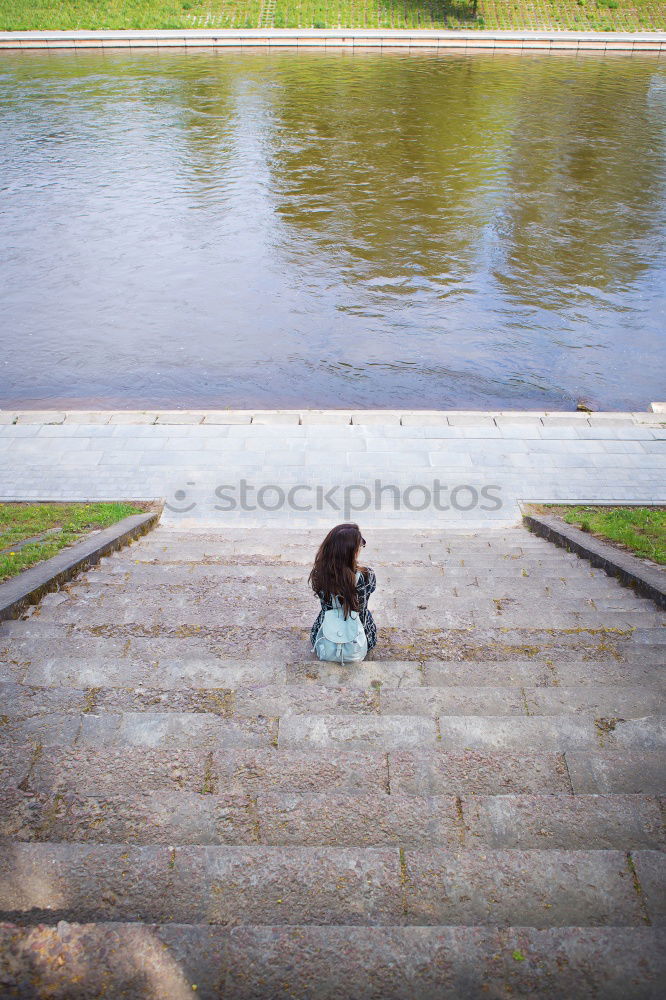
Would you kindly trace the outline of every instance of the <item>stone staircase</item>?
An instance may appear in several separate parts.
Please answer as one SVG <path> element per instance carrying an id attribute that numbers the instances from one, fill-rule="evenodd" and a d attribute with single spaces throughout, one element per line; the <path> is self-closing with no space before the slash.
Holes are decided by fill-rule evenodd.
<path id="1" fill-rule="evenodd" d="M 321 531 L 233 530 L 197 534 L 161 527 L 41 602 L 24 620 L 0 625 L 2 777 L 0 891 L 1 927 L 0 996 L 60 998 L 351 998 L 658 997 L 664 972 L 663 830 L 659 796 L 664 789 L 665 615 L 590 565 L 518 527 L 470 534 L 379 530 L 367 534 L 366 560 L 377 570 L 378 590 L 371 600 L 381 639 L 367 663 L 343 668 L 313 661 L 306 638 L 317 608 L 305 581 Z"/>

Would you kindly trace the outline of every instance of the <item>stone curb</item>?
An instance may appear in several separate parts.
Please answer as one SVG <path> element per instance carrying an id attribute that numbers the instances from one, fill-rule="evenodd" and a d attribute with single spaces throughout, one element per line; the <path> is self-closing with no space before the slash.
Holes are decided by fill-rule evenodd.
<path id="1" fill-rule="evenodd" d="M 623 32 L 464 30 L 318 29 L 217 29 L 32 31 L 14 31 L 0 32 L 0 48 L 11 49 L 38 48 L 73 48 L 256 47 L 381 48 L 481 50 L 507 49 L 542 51 L 632 51 L 659 52 L 666 51 L 666 32 Z"/>
<path id="2" fill-rule="evenodd" d="M 16 577 L 0 584 L 0 622 L 17 618 L 28 605 L 36 603 L 47 593 L 58 589 L 81 571 L 97 563 L 103 557 L 121 548 L 129 542 L 151 530 L 157 525 L 161 514 L 161 510 L 128 517 L 82 541 L 64 549 L 53 557 L 28 569 Z"/>
<path id="3" fill-rule="evenodd" d="M 660 607 L 666 607 L 666 571 L 659 568 L 646 565 L 642 560 L 586 533 L 554 516 L 524 513 L 522 522 L 533 532 L 551 542 L 589 560 L 593 566 L 603 569 L 608 575 L 616 577 L 623 585 L 631 587 L 637 593 L 650 598 Z"/>
<path id="4" fill-rule="evenodd" d="M 142 425 L 158 426 L 185 425 L 196 426 L 308 424 L 325 423 L 341 425 L 400 424 L 404 426 L 466 424 L 475 422 L 505 424 L 554 424 L 569 423 L 580 426 L 609 425 L 613 422 L 666 425 L 666 409 L 657 409 L 666 405 L 652 402 L 651 409 L 644 411 L 488 410 L 451 409 L 447 410 L 373 409 L 281 409 L 271 410 L 249 409 L 208 410 L 204 409 L 162 410 L 23 410 L 10 408 L 0 409 L 0 426 L 26 425 L 109 425 L 113 426 Z"/>

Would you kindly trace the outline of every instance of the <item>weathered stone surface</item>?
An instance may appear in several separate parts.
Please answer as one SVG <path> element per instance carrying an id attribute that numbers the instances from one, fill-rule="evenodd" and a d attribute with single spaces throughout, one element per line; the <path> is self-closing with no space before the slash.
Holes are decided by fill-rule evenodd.
<path id="1" fill-rule="evenodd" d="M 0 788 L 9 788 L 16 787 L 26 776 L 29 769 L 32 750 L 31 746 L 21 747 L 12 746 L 8 747 L 2 746 L 0 750 Z"/>
<path id="2" fill-rule="evenodd" d="M 419 661 L 379 661 L 367 660 L 359 663 L 342 666 L 331 662 L 321 662 L 313 660 L 292 663 L 287 666 L 287 683 L 302 685 L 310 683 L 336 687 L 341 686 L 359 689 L 369 689 L 373 687 L 392 688 L 419 686 L 424 683 L 424 673 Z"/>
<path id="3" fill-rule="evenodd" d="M 13 720 L 7 716 L 1 731 L 2 741 L 8 745 L 17 743 L 22 744 L 30 743 L 42 746 L 61 745 L 72 745 L 80 732 L 82 716 L 57 713 L 53 713 L 21 720 Z"/>
<path id="4" fill-rule="evenodd" d="M 484 748 L 560 751 L 572 746 L 595 746 L 595 733 L 594 720 L 584 716 L 562 716 L 553 717 L 494 717 L 456 716 L 438 717 L 438 743 L 444 749 Z"/>
<path id="5" fill-rule="evenodd" d="M 627 793 L 666 794 L 666 751 L 574 751 L 566 752 L 566 764 L 571 780 L 573 791 L 577 794 Z"/>
<path id="6" fill-rule="evenodd" d="M 468 687 L 429 687 L 381 690 L 380 703 L 382 715 L 422 715 L 430 717 L 454 715 L 473 715 L 494 716 L 527 715 L 525 698 L 520 688 Z"/>
<path id="7" fill-rule="evenodd" d="M 18 997 L 33 996 L 40 981 L 48 996 L 88 1000 L 88 996 L 223 996 L 434 1000 L 441 997 L 655 997 L 661 984 L 654 927 L 663 920 L 662 838 L 656 794 L 664 791 L 662 721 L 666 663 L 665 618 L 601 572 L 521 530 L 482 534 L 387 533 L 368 543 L 367 559 L 377 570 L 379 588 L 371 601 L 381 638 L 364 663 L 344 666 L 316 661 L 308 647 L 309 627 L 317 608 L 304 580 L 321 533 L 230 529 L 208 534 L 164 529 L 108 560 L 16 621 L 0 624 L 0 782 L 0 909 L 15 922 L 112 921 L 92 928 L 52 927 L 8 931 L 2 975 Z M 286 610 L 279 626 L 271 609 L 277 594 Z"/>
<path id="8" fill-rule="evenodd" d="M 666 940 L 662 930 L 644 927 L 596 928 L 503 929 L 470 927 L 353 928 L 315 927 L 250 927 L 231 930 L 228 947 L 227 993 L 238 1000 L 264 1000 L 268 996 L 281 1000 L 309 1000 L 315 983 L 317 1000 L 346 1000 L 351 997 L 372 1000 L 446 1000 L 487 996 L 537 998 L 541 1000 L 587 1000 L 600 997 L 621 1000 L 633 995 L 648 1000 L 660 998 L 661 980 L 666 969 L 664 950 Z"/>
<path id="9" fill-rule="evenodd" d="M 47 995 L 52 1000 L 84 1000 L 102 993 L 114 1000 L 172 1000 L 196 995 L 208 1000 L 229 996 L 238 1000 L 309 999 L 316 983 L 317 1000 L 346 1000 L 352 996 L 372 1000 L 428 1000 L 493 995 L 559 1000 L 598 998 L 624 1000 L 630 994 L 653 1000 L 661 996 L 666 938 L 660 928 L 556 928 L 543 930 L 463 927 L 235 927 L 109 923 L 79 925 L 62 921 L 55 927 L 25 927 L 9 924 L 0 925 L 1 976 L 8 995 L 25 1000 Z"/>
<path id="10" fill-rule="evenodd" d="M 525 693 L 529 714 L 538 715 L 553 715 L 574 713 L 589 714 L 599 717 L 607 717 L 620 716 L 625 718 L 638 718 L 663 712 L 666 707 L 666 697 L 662 692 L 653 688 L 634 686 L 629 687 L 615 686 L 587 685 L 574 687 L 526 688 Z"/>
<path id="11" fill-rule="evenodd" d="M 398 716 L 356 717 L 339 715 L 335 716 L 288 716 L 280 720 L 279 747 L 285 747 L 309 745 L 345 749 L 386 749 L 416 746 L 436 746 L 436 733 L 434 720 L 413 716 Z"/>
<path id="12" fill-rule="evenodd" d="M 608 720 L 607 725 L 610 731 L 608 744 L 620 748 L 636 749 L 643 748 L 650 750 L 666 748 L 666 716 L 649 716 L 644 718 L 632 719 L 612 718 Z"/>
<path id="13" fill-rule="evenodd" d="M 567 660 L 560 657 L 536 657 L 525 660 L 490 660 L 486 659 L 457 661 L 453 660 L 427 661 L 423 664 L 425 686 L 443 687 L 458 686 L 480 686 L 486 684 L 492 687 L 523 686 L 527 688 L 562 687 L 595 687 L 599 685 L 626 685 L 629 680 L 634 685 L 662 691 L 666 690 L 666 680 L 662 663 L 652 664 L 646 661 L 627 664 L 624 660 L 610 656 L 597 660 Z"/>
<path id="14" fill-rule="evenodd" d="M 259 835 L 262 843 L 292 845 L 384 846 L 388 845 L 426 847 L 433 842 L 448 846 L 459 846 L 463 832 L 453 796 L 429 798 L 391 794 L 384 792 L 362 793 L 358 791 L 352 794 L 327 791 L 314 794 L 261 794 L 256 801 Z"/>
<path id="15" fill-rule="evenodd" d="M 482 997 L 484 984 L 501 981 L 503 971 L 497 930 L 482 928 L 300 927 L 235 927 L 229 937 L 227 994 L 241 1000 L 264 1000 L 268 997 L 328 1000 L 347 1000 L 352 997 L 373 1000 L 431 1000 L 435 998 Z"/>
<path id="16" fill-rule="evenodd" d="M 30 922 L 71 920 L 76 913 L 81 921 L 116 920 L 159 922 L 197 922 L 205 919 L 205 860 L 201 849 L 183 848 L 172 850 L 166 846 L 99 845 L 22 843 L 16 842 L 4 846 L 0 852 L 0 913 L 28 918 Z"/>
<path id="17" fill-rule="evenodd" d="M 402 917 L 399 853 L 397 849 L 300 848 L 205 848 L 208 897 L 207 919 L 212 922 L 230 925 L 259 923 L 266 924 L 348 924 L 352 925 L 399 924 Z"/>
<path id="18" fill-rule="evenodd" d="M 201 749 L 116 746 L 106 744 L 102 746 L 49 747 L 47 751 L 31 747 L 17 748 L 17 753 L 25 755 L 26 789 L 50 793 L 70 791 L 77 794 L 113 795 L 138 790 L 143 792 L 177 790 L 204 791 L 208 771 L 210 781 L 212 755 Z"/>
<path id="19" fill-rule="evenodd" d="M 421 925 L 449 924 L 546 927 L 559 926 L 642 926 L 644 916 L 624 853 L 617 851 L 470 850 L 461 851 L 406 851 L 403 869 L 407 915 L 405 922 Z"/>
<path id="20" fill-rule="evenodd" d="M 163 789 L 253 796 L 263 791 L 314 792 L 330 789 L 388 790 L 388 771 L 386 754 L 381 752 L 295 751 L 284 752 L 271 746 L 263 748 L 183 749 L 120 746 L 86 747 L 50 747 L 47 753 L 28 745 L 7 753 L 15 767 L 7 776 L 7 787 L 16 786 L 29 771 L 26 789 L 44 792 L 68 791 L 83 795 L 130 793 L 138 789 L 145 792 Z"/>
<path id="21" fill-rule="evenodd" d="M 462 798 L 462 807 L 467 844 L 476 847 L 585 850 L 662 848 L 666 840 L 660 804 L 656 798 L 640 795 L 542 795 L 481 796 Z"/>
<path id="22" fill-rule="evenodd" d="M 540 930 L 524 927 L 500 931 L 503 962 L 502 988 L 505 996 L 562 1000 L 602 997 L 606 1000 L 621 1000 L 633 996 L 654 1000 L 659 996 L 666 967 L 664 932 L 660 928 L 637 927 L 561 928 Z"/>
<path id="23" fill-rule="evenodd" d="M 158 791 L 124 796 L 118 794 L 105 797 L 57 792 L 53 795 L 7 790 L 0 797 L 0 836 L 21 841 L 97 843 L 158 844 L 253 844 L 259 842 L 260 835 L 255 804 L 247 796 Z"/>
<path id="24" fill-rule="evenodd" d="M 225 719 L 197 713 L 176 713 L 137 713 L 93 715 L 82 715 L 81 720 L 80 744 L 97 746 L 102 744 L 184 748 L 201 747 L 211 750 L 220 746 L 240 747 L 272 745 L 277 736 L 277 728 L 274 720 L 261 717 L 252 719 L 246 718 Z"/>
<path id="25" fill-rule="evenodd" d="M 182 1000 L 196 996 L 211 999 L 219 996 L 226 976 L 226 949 L 229 932 L 221 927 L 109 923 L 91 924 L 70 924 L 62 920 L 56 927 L 24 927 L 0 923 L 0 978 L 5 996 L 25 1000 L 47 997 L 51 1000 L 88 1000 L 92 997 L 107 997 L 113 1000 Z"/>
<path id="26" fill-rule="evenodd" d="M 436 795 L 445 794 L 470 795 L 483 794 L 497 795 L 545 792 L 569 793 L 571 788 L 564 755 L 556 752 L 547 753 L 476 750 L 449 751 L 425 750 L 393 750 L 388 755 L 391 792 L 399 794 Z"/>
<path id="27" fill-rule="evenodd" d="M 378 713 L 380 708 L 379 689 L 371 687 L 365 690 L 351 687 L 332 687 L 312 683 L 308 684 L 247 688 L 234 691 L 232 697 L 232 711 L 235 716 L 246 716 L 255 717 L 261 715 L 275 717 L 296 714 L 319 714 L 372 715 Z"/>
<path id="28" fill-rule="evenodd" d="M 297 793 L 266 792 L 254 797 L 241 794 L 212 792 L 164 791 L 105 796 L 74 794 L 70 792 L 41 793 L 8 788 L 0 793 L 0 837 L 22 841 L 95 843 L 248 845 L 293 846 L 401 846 L 426 847 L 432 842 L 453 847 L 464 842 L 465 828 L 455 798 L 389 795 L 384 791 Z M 652 841 L 644 840 L 634 846 L 652 846 Z"/>
<path id="29" fill-rule="evenodd" d="M 148 689 L 173 690 L 206 688 L 219 689 L 232 689 L 245 686 L 279 683 L 284 680 L 285 665 L 264 661 L 234 661 L 213 658 L 201 659 L 194 654 L 190 657 L 187 641 L 181 641 L 181 658 L 173 658 L 173 642 L 169 650 L 170 658 L 160 658 L 157 651 L 151 661 L 145 646 L 123 659 L 91 654 L 88 658 L 60 656 L 42 659 L 37 650 L 37 658 L 28 663 L 24 673 L 24 683 L 31 685 L 54 685 L 61 684 L 77 688 L 101 687 L 108 688 L 129 688 L 144 687 Z"/>
<path id="30" fill-rule="evenodd" d="M 0 704 L 4 713 L 13 720 L 27 719 L 34 716 L 47 715 L 57 713 L 68 713 L 79 714 L 87 709 L 86 694 L 85 690 L 62 687 L 38 688 L 11 682 L 0 683 Z"/>
<path id="31" fill-rule="evenodd" d="M 656 926 L 666 926 L 666 854 L 657 851 L 645 850 L 632 852 L 630 856 L 633 864 L 637 893 L 640 897 L 644 908 L 644 919 Z"/>

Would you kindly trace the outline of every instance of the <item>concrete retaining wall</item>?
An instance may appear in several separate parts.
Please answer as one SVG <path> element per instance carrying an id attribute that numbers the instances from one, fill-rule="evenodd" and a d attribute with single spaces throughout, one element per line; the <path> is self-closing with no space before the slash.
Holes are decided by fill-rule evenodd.
<path id="1" fill-rule="evenodd" d="M 32 31 L 0 32 L 0 49 L 171 48 L 225 47 L 367 49 L 390 49 L 513 50 L 549 52 L 567 51 L 628 52 L 666 53 L 666 32 L 625 33 L 621 32 L 511 31 L 469 31 L 306 29 L 263 29 L 213 30 L 120 31 Z"/>

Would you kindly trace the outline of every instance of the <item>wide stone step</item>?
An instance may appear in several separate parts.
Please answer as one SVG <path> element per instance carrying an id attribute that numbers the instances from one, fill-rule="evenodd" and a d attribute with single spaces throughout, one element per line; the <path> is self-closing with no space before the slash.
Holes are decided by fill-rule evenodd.
<path id="1" fill-rule="evenodd" d="M 0 794 L 0 837 L 18 841 L 190 845 L 380 847 L 393 845 L 411 849 L 456 848 L 599 850 L 661 849 L 666 841 L 660 804 L 656 798 L 638 795 L 547 795 L 454 797 L 389 794 L 385 792 L 261 793 L 256 796 L 180 791 L 136 792 L 130 795 L 85 796 L 59 791 L 52 794 L 10 789 Z"/>
<path id="2" fill-rule="evenodd" d="M 225 718 L 208 713 L 146 712 L 91 714 L 55 713 L 19 720 L 7 719 L 2 729 L 3 743 L 8 744 L 34 742 L 46 747 L 55 745 L 100 746 L 132 746 L 215 749 L 233 747 L 279 746 L 285 748 L 327 747 L 352 750 L 376 749 L 385 751 L 404 748 L 424 747 L 460 750 L 469 748 L 562 751 L 569 749 L 618 748 L 656 750 L 666 746 L 666 717 L 651 716 L 634 719 L 600 718 L 582 714 L 547 716 L 439 716 L 435 718 L 415 715 L 286 715 L 278 719 L 261 716 Z"/>
<path id="3" fill-rule="evenodd" d="M 116 612 L 119 621 L 125 621 L 128 609 L 136 619 L 136 603 L 139 598 L 146 619 L 170 608 L 182 621 L 184 612 L 209 613 L 215 622 L 215 607 L 226 618 L 226 610 L 247 604 L 250 611 L 265 616 L 272 612 L 275 617 L 275 603 L 280 605 L 282 614 L 290 619 L 300 615 L 299 625 L 313 618 L 319 607 L 312 593 L 301 587 L 288 589 L 288 583 L 245 581 L 241 584 L 226 580 L 218 582 L 146 585 L 144 589 L 133 585 L 113 586 L 106 584 L 70 587 L 69 593 L 63 591 L 45 596 L 40 605 L 40 616 L 53 621 L 76 611 L 85 622 L 93 611 Z M 456 586 L 446 583 L 431 583 L 421 588 L 388 586 L 372 598 L 373 613 L 382 618 L 397 609 L 404 614 L 429 610 L 422 618 L 453 611 L 461 613 L 479 612 L 488 615 L 514 613 L 528 610 L 538 595 L 544 606 L 544 612 L 560 617 L 564 611 L 574 616 L 584 613 L 613 611 L 619 615 L 634 612 L 651 616 L 657 626 L 666 621 L 666 616 L 657 609 L 652 601 L 636 597 L 631 591 L 623 588 L 591 591 L 587 585 L 549 588 L 536 585 L 529 579 L 499 583 L 494 577 L 485 588 L 472 579 Z"/>
<path id="4" fill-rule="evenodd" d="M 182 530 L 174 525 L 160 525 L 144 539 L 137 540 L 134 544 L 149 540 L 165 544 L 186 544 L 193 541 L 209 544 L 262 544 L 280 547 L 287 545 L 318 546 L 326 534 L 326 529 L 314 526 L 291 528 L 275 523 L 266 527 L 223 524 L 212 527 L 202 522 L 192 521 Z M 404 545 L 411 547 L 434 545 L 467 546 L 500 546 L 529 544 L 538 545 L 549 545 L 547 541 L 520 524 L 510 528 L 496 527 L 486 531 L 464 528 L 457 529 L 453 523 L 441 528 L 400 528 L 378 527 L 366 532 L 369 541 L 374 545 Z"/>
<path id="5" fill-rule="evenodd" d="M 487 609 L 492 614 L 495 602 L 521 607 L 538 597 L 554 609 L 570 607 L 572 611 L 589 608 L 645 611 L 654 614 L 659 613 L 652 601 L 635 595 L 631 590 L 613 582 L 554 577 L 535 579 L 528 575 L 504 576 L 472 574 L 468 576 L 424 581 L 416 585 L 384 581 L 370 601 L 376 615 L 386 609 L 399 608 L 408 611 L 423 606 L 433 610 L 443 601 L 460 610 Z M 163 579 L 158 583 L 148 580 L 137 587 L 137 581 L 116 577 L 108 581 L 88 581 L 70 585 L 68 590 L 45 596 L 40 604 L 42 612 L 79 605 L 84 609 L 100 604 L 123 609 L 128 601 L 142 596 L 149 600 L 149 607 L 158 607 L 165 602 L 182 602 L 184 606 L 207 606 L 216 599 L 220 605 L 247 600 L 256 604 L 271 598 L 287 600 L 290 614 L 297 609 L 308 619 L 318 608 L 318 603 L 302 581 L 261 581 L 249 578 L 237 582 L 233 579 L 167 582 Z"/>
<path id="6" fill-rule="evenodd" d="M 276 747 L 203 749 L 132 746 L 44 746 L 36 741 L 0 748 L 0 773 L 4 787 L 51 793 L 60 791 L 86 795 L 108 795 L 167 790 L 256 796 L 266 792 L 382 791 L 402 795 L 495 795 L 551 793 L 626 794 L 666 794 L 666 751 L 650 750 L 570 750 L 564 751 L 458 750 L 428 749 L 380 751 L 320 750 L 310 747 L 304 750 L 284 750 Z"/>
<path id="7" fill-rule="evenodd" d="M 430 1000 L 434 998 L 525 997 L 534 1000 L 584 1000 L 588 998 L 660 1000 L 666 965 L 666 931 L 656 927 L 533 928 L 441 927 L 368 927 L 258 926 L 227 928 L 218 925 L 118 923 L 76 924 L 63 922 L 56 927 L 0 926 L 0 948 L 7 957 L 4 981 L 11 997 L 49 996 L 50 1000 L 72 1000 L 73 996 L 146 997 L 146 981 L 150 982 L 150 997 L 181 1000 L 194 994 L 202 1000 L 218 1000 L 222 996 L 240 1000 L 290 1000 L 309 997 L 316 982 L 316 1000 L 338 1000 L 342 997 L 390 1000 Z"/>
<path id="8" fill-rule="evenodd" d="M 663 888 L 664 855 L 658 852 L 527 850 L 405 850 L 397 848 L 353 848 L 94 845 L 14 842 L 6 845 L 0 859 L 0 917 L 10 920 L 55 923 L 61 919 L 174 922 L 202 922 L 230 926 L 246 924 L 473 926 L 523 926 L 539 928 L 563 926 L 644 926 L 646 922 L 661 923 L 659 891 Z"/>
<path id="9" fill-rule="evenodd" d="M 269 584 L 307 586 L 307 573 L 301 566 L 228 564 L 224 568 L 200 563 L 162 563 L 126 558 L 122 561 L 120 552 L 116 562 L 105 558 L 96 566 L 76 578 L 76 588 L 100 585 L 126 586 L 134 584 L 137 588 L 145 586 L 202 585 L 218 585 L 226 581 Z M 403 588 L 408 584 L 415 587 L 444 583 L 456 579 L 462 581 L 475 577 L 488 580 L 498 578 L 529 586 L 547 580 L 565 587 L 569 579 L 575 583 L 585 581 L 586 585 L 622 590 L 603 570 L 594 568 L 586 560 L 579 560 L 563 574 L 561 561 L 542 567 L 537 578 L 523 574 L 530 566 L 523 558 L 516 559 L 484 560 L 471 563 L 466 560 L 464 565 L 454 562 L 444 565 L 420 565 L 395 567 L 374 565 L 381 588 L 389 585 Z"/>
<path id="10" fill-rule="evenodd" d="M 103 595 L 92 600 L 72 599 L 45 605 L 39 613 L 42 624 L 71 625 L 90 627 L 134 625 L 138 620 L 144 628 L 155 629 L 186 622 L 189 627 L 240 628 L 246 625 L 269 634 L 287 628 L 296 629 L 309 628 L 318 612 L 308 597 L 284 597 L 277 593 L 265 595 L 254 593 L 245 600 L 236 601 L 212 594 L 191 598 L 182 593 L 157 596 L 145 594 Z M 648 628 L 661 626 L 665 617 L 651 606 L 638 603 L 631 607 L 602 602 L 593 606 L 580 599 L 542 599 L 536 609 L 532 603 L 502 596 L 474 599 L 470 597 L 439 599 L 427 595 L 422 599 L 431 603 L 402 605 L 395 599 L 373 608 L 373 613 L 380 629 L 421 630 L 432 628 L 502 627 L 556 629 L 577 628 Z"/>
<path id="11" fill-rule="evenodd" d="M 136 640 L 126 658 L 100 655 L 40 656 L 31 650 L 33 659 L 16 658 L 0 664 L 0 677 L 9 683 L 19 682 L 28 687 L 66 687 L 86 690 L 86 699 L 90 688 L 117 689 L 145 689 L 149 692 L 179 692 L 185 706 L 189 692 L 208 689 L 219 692 L 244 689 L 251 698 L 250 689 L 272 685 L 319 689 L 327 687 L 386 692 L 391 690 L 418 687 L 436 688 L 471 687 L 482 688 L 531 687 L 591 688 L 587 697 L 592 697 L 594 686 L 615 686 L 662 691 L 666 688 L 666 676 L 660 656 L 651 664 L 649 656 L 627 662 L 613 658 L 602 660 L 529 659 L 525 660 L 368 660 L 350 666 L 311 660 L 285 664 L 267 661 L 216 659 L 209 657 L 165 657 L 151 659 L 151 646 Z M 140 692 L 135 696 L 144 705 L 157 694 Z M 96 695 L 92 703 L 87 700 L 85 706 L 89 711 L 97 701 Z"/>
<path id="12" fill-rule="evenodd" d="M 313 560 L 318 547 L 325 535 L 324 530 L 307 541 L 298 536 L 291 538 L 277 536 L 263 539 L 256 535 L 254 529 L 249 529 L 245 537 L 231 540 L 222 537 L 187 534 L 178 536 L 172 533 L 154 532 L 134 542 L 129 551 L 144 554 L 148 552 L 161 556 L 174 554 L 197 562 L 209 555 L 215 556 L 264 554 L 270 556 L 287 556 L 304 557 Z M 571 554 L 534 535 L 524 532 L 519 538 L 508 540 L 487 535 L 481 541 L 469 538 L 447 539 L 445 534 L 429 539 L 411 538 L 406 531 L 402 537 L 390 539 L 369 531 L 364 556 L 384 560 L 404 557 L 418 559 L 449 556 L 464 558 L 468 555 L 491 554 L 499 556 L 525 552 L 548 555 L 560 551 L 567 556 Z"/>
<path id="13" fill-rule="evenodd" d="M 417 716 L 320 716 L 292 715 L 281 718 L 279 728 L 279 747 L 315 746 L 348 749 L 380 748 L 387 750 L 420 746 L 457 750 L 469 748 L 490 749 L 528 749 L 554 751 L 583 748 L 662 749 L 666 744 L 666 719 L 662 717 L 649 717 L 632 720 L 612 719 L 598 719 L 583 715 L 561 715 L 550 717 L 517 717 L 443 716 L 433 719 Z"/>
<path id="14" fill-rule="evenodd" d="M 96 686 L 77 688 L 61 686 L 40 686 L 0 682 L 0 701 L 9 720 L 17 720 L 55 713 L 96 714 L 110 712 L 195 712 L 213 714 L 226 718 L 267 716 L 272 718 L 295 714 L 421 715 L 431 717 L 454 715 L 542 716 L 577 713 L 632 718 L 664 713 L 666 709 L 666 695 L 651 687 L 582 685 L 574 687 L 487 686 L 416 687 L 394 688 L 378 682 L 364 689 L 348 686 L 334 686 L 313 683 L 204 688 L 115 687 Z M 156 685 L 159 681 L 159 676 L 151 678 Z"/>
<path id="15" fill-rule="evenodd" d="M 364 564 L 371 567 L 376 573 L 378 581 L 383 584 L 388 580 L 398 580 L 402 572 L 409 578 L 443 580 L 451 578 L 462 579 L 496 575 L 514 580 L 526 570 L 535 578 L 540 575 L 555 580 L 570 576 L 575 580 L 600 580 L 607 575 L 600 569 L 596 569 L 584 558 L 570 554 L 541 556 L 517 555 L 506 558 L 482 555 L 475 557 L 457 558 L 445 557 L 387 561 L 367 558 Z M 151 569 L 154 575 L 162 569 L 166 572 L 198 573 L 222 577 L 228 574 L 243 575 L 243 571 L 259 579 L 279 579 L 283 577 L 292 580 L 306 581 L 313 562 L 313 555 L 301 558 L 246 554 L 237 556 L 208 556 L 202 559 L 179 559 L 175 557 L 158 559 L 154 553 L 146 553 L 142 558 L 125 556 L 123 560 L 116 563 L 100 563 L 99 572 L 109 571 L 121 576 L 136 568 Z"/>
<path id="16" fill-rule="evenodd" d="M 162 657 L 212 657 L 291 662 L 309 658 L 309 619 L 298 628 L 254 629 L 250 626 L 208 626 L 188 622 L 160 624 L 149 626 L 139 623 L 91 626 L 83 624 L 59 625 L 40 621 L 37 615 L 26 620 L 6 622 L 0 625 L 0 664 L 25 659 L 50 658 L 57 655 L 74 657 L 95 656 L 100 652 L 126 657 L 141 655 L 152 664 Z M 666 663 L 666 631 L 662 628 L 615 627 L 515 628 L 502 625 L 496 627 L 437 629 L 380 629 L 379 645 L 370 655 L 370 660 L 426 660 L 430 659 L 467 660 L 554 659 L 623 659 Z"/>

